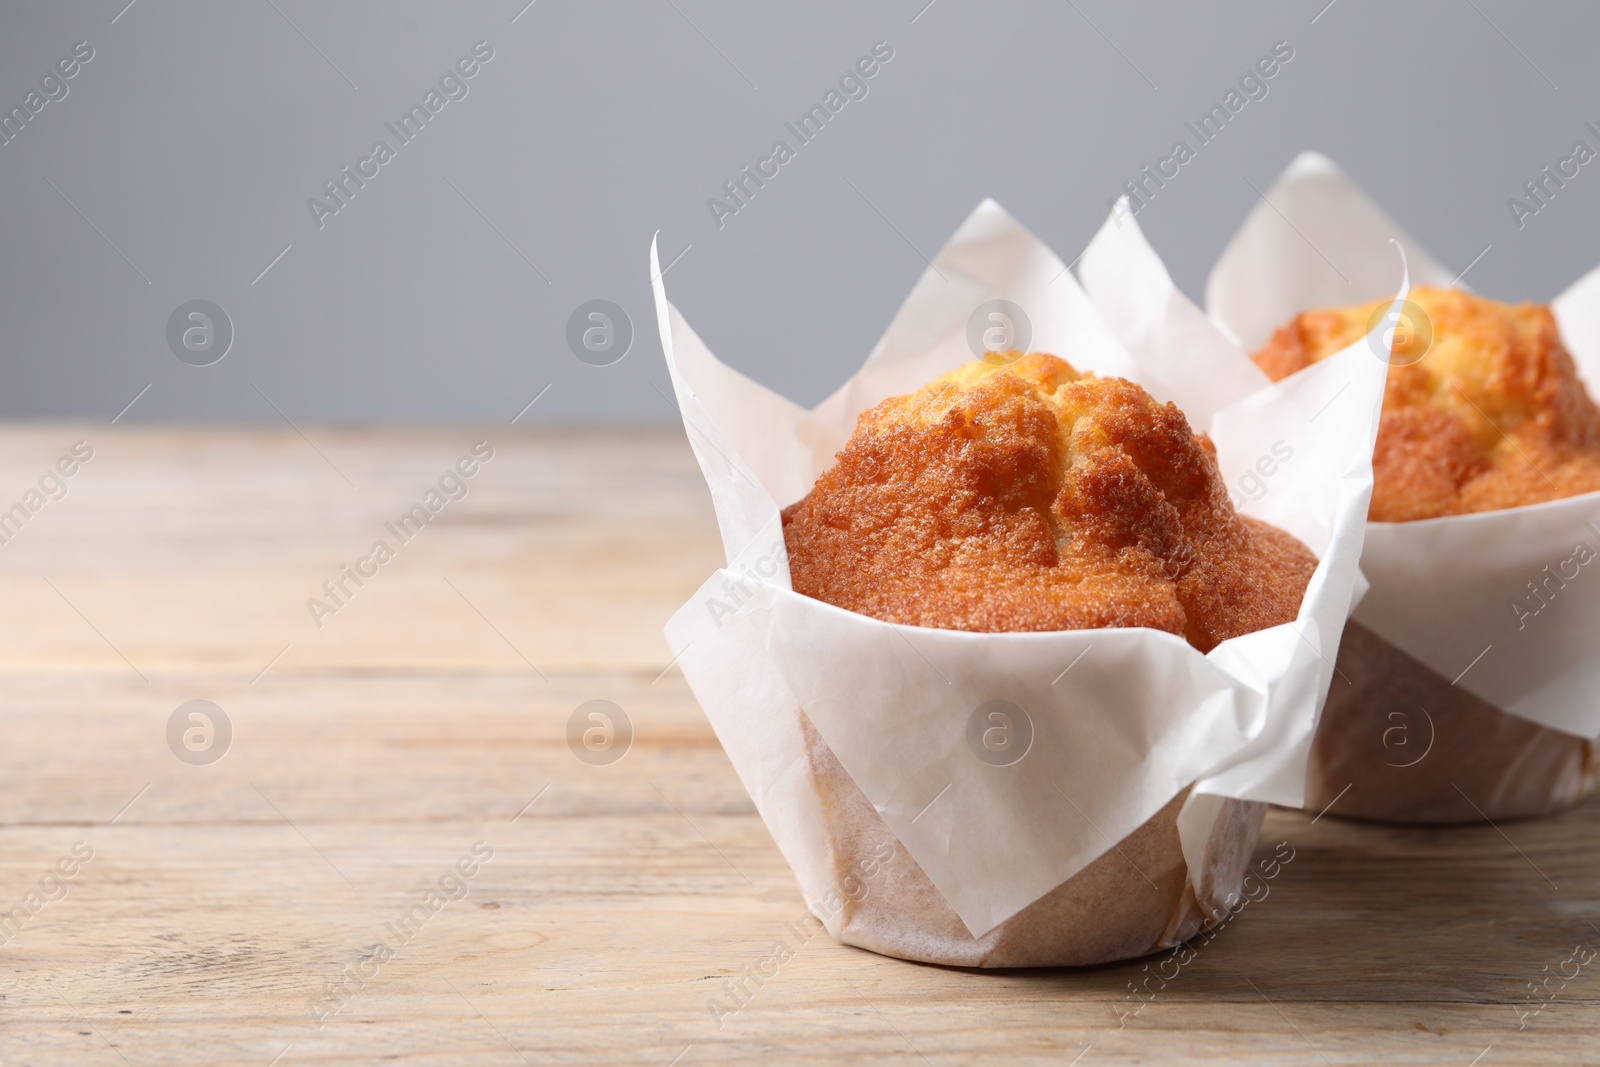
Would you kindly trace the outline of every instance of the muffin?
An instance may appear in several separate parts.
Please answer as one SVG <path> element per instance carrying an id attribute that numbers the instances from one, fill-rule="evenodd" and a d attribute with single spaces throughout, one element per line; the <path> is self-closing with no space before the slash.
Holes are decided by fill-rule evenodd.
<path id="1" fill-rule="evenodd" d="M 1234 511 L 1209 438 L 1193 432 L 1175 404 L 1160 404 L 1134 382 L 1080 373 L 1056 356 L 1012 352 L 967 364 L 910 394 L 887 400 L 860 415 L 853 436 L 809 494 L 781 512 L 794 591 L 854 612 L 899 624 L 995 633 L 1144 626 L 1180 636 L 1203 653 L 1229 638 L 1294 620 L 1317 561 L 1311 551 L 1285 531 Z M 890 955 L 985 967 L 1085 964 L 1142 955 L 1180 942 L 1224 917 L 1259 832 L 1264 804 L 1226 799 L 1207 848 L 1207 886 L 1196 898 L 1175 824 L 1186 791 L 1088 867 L 981 938 L 974 938 L 910 855 L 866 898 L 846 904 L 840 938 Z M 870 846 L 893 835 L 807 720 L 803 726 L 839 872 L 867 863 Z"/>
<path id="2" fill-rule="evenodd" d="M 1505 304 L 1458 290 L 1417 287 L 1408 298 L 1417 310 L 1395 335 L 1375 451 L 1371 522 L 1408 522 L 1518 507 L 1600 490 L 1600 410 L 1587 393 L 1548 306 Z M 1318 811 L 1348 789 L 1334 813 L 1385 821 L 1451 823 L 1545 814 L 1570 806 L 1590 794 L 1600 774 L 1596 743 L 1515 717 L 1465 691 L 1353 620 L 1341 645 L 1336 676 L 1315 738 L 1308 773 L 1306 807 Z M 1252 359 L 1276 381 L 1360 341 L 1390 302 L 1380 301 L 1365 306 L 1304 312 L 1277 331 Z M 1397 729 L 1411 735 L 1425 756 L 1399 748 Z"/>

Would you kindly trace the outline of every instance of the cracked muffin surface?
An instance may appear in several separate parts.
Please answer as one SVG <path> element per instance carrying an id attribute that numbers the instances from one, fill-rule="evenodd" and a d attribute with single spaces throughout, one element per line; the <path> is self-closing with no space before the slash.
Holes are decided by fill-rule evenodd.
<path id="1" fill-rule="evenodd" d="M 1132 381 L 1084 374 L 1053 355 L 1005 353 L 1001 362 L 973 361 L 907 395 L 888 399 L 863 413 L 849 442 L 807 496 L 782 511 L 794 590 L 839 607 L 895 623 L 975 631 L 1032 631 L 1143 626 L 1172 632 L 1205 652 L 1224 639 L 1294 620 L 1317 559 L 1294 536 L 1233 510 L 1210 439 L 1193 431 L 1176 405 L 1159 403 Z"/>
<path id="2" fill-rule="evenodd" d="M 1407 298 L 1427 316 L 1421 327 L 1409 325 L 1396 334 L 1373 462 L 1375 486 L 1369 516 L 1373 521 L 1398 522 L 1501 509 L 1566 497 L 1600 489 L 1600 412 L 1586 390 L 1548 306 L 1503 303 L 1458 290 L 1417 286 Z M 1359 306 L 1303 312 L 1284 326 L 1252 358 L 1276 382 L 1362 339 L 1375 315 L 1391 301 L 1385 300 Z"/>

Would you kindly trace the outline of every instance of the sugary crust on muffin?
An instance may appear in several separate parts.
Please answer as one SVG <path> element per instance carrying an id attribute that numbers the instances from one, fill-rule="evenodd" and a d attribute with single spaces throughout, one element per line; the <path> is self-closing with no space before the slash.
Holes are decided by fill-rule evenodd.
<path id="1" fill-rule="evenodd" d="M 1375 488 L 1369 517 L 1375 521 L 1407 521 L 1532 504 L 1600 489 L 1600 412 L 1583 387 L 1548 306 L 1504 304 L 1458 290 L 1417 287 L 1408 296 L 1427 315 L 1432 332 L 1403 330 L 1396 337 L 1374 457 Z M 1253 359 L 1276 381 L 1359 341 L 1384 300 L 1363 306 L 1304 312 L 1280 329 Z"/>
<path id="2" fill-rule="evenodd" d="M 808 495 L 782 512 L 794 590 L 855 612 L 897 623 L 989 632 L 1146 626 L 1181 635 L 1205 652 L 1224 639 L 1295 619 L 1316 560 L 1291 534 L 1234 512 L 1208 437 L 1194 434 L 1175 404 L 1159 404 L 1133 382 L 1079 373 L 1058 357 L 1035 353 L 1001 365 L 976 360 L 907 395 L 892 398 L 863 413 L 849 442 Z"/>

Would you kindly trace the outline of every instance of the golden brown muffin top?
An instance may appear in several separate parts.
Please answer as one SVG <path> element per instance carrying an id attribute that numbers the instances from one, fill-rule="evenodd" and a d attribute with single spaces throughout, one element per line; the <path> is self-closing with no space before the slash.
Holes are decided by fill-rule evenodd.
<path id="1" fill-rule="evenodd" d="M 1204 652 L 1224 639 L 1295 619 L 1316 560 L 1308 549 L 1285 531 L 1235 513 L 1208 437 L 1194 434 L 1175 404 L 1160 404 L 1133 382 L 1081 373 L 1053 355 L 1005 353 L 997 363 L 974 361 L 907 395 L 892 398 L 861 414 L 852 438 L 807 496 L 783 511 L 794 590 L 840 607 L 894 623 L 977 631 L 1030 631 L 1143 626 L 1180 634 Z"/>
<path id="2" fill-rule="evenodd" d="M 1587 394 L 1547 305 L 1505 304 L 1458 290 L 1421 287 L 1410 290 L 1409 300 L 1423 310 L 1432 329 L 1401 330 L 1395 338 L 1374 458 L 1375 489 L 1369 515 L 1373 521 L 1399 522 L 1532 504 L 1600 489 L 1600 410 Z M 1276 381 L 1359 341 L 1386 300 L 1361 306 L 1304 312 L 1283 327 L 1251 358 Z"/>

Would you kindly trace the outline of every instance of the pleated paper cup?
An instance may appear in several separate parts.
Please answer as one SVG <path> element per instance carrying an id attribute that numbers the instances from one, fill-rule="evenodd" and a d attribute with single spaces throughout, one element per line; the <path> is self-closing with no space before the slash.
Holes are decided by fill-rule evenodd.
<path id="1" fill-rule="evenodd" d="M 1224 918 L 1237 901 L 1267 802 L 1302 803 L 1307 755 L 1357 576 L 1384 368 L 1354 348 L 1285 384 L 1207 373 L 1125 349 L 1056 255 L 990 200 L 976 208 L 924 274 L 858 372 L 813 411 L 800 408 L 718 361 L 667 299 L 653 248 L 650 263 L 662 342 L 684 424 L 712 495 L 728 560 L 667 623 L 670 647 L 817 917 L 838 940 L 909 960 L 982 967 L 1088 964 L 1142 955 L 1177 943 Z M 973 359 L 987 347 L 1053 352 L 1081 369 L 1133 379 L 1210 431 L 1231 485 L 1286 441 L 1294 454 L 1278 471 L 1285 508 L 1269 518 L 1301 539 L 1319 559 L 1295 621 L 1225 641 L 1205 655 L 1174 634 L 1138 628 L 1030 633 L 982 633 L 893 625 L 793 593 L 779 511 L 806 494 L 850 436 L 858 413 Z"/>
<path id="2" fill-rule="evenodd" d="M 1400 823 L 1458 823 L 1549 814 L 1576 804 L 1595 789 L 1600 769 L 1600 567 L 1587 564 L 1600 556 L 1600 492 L 1535 505 L 1413 522 L 1369 524 L 1360 567 L 1370 588 L 1353 612 L 1309 763 L 1306 807 L 1348 816 Z M 1264 195 L 1214 267 L 1207 286 L 1208 318 L 1190 305 L 1185 313 L 1208 324 L 1207 366 L 1238 374 L 1277 328 L 1305 310 L 1370 302 L 1390 294 L 1401 271 L 1398 244 L 1416 285 L 1464 287 L 1457 276 L 1419 246 L 1325 157 L 1309 152 L 1296 160 Z M 1587 275 L 1551 302 L 1564 340 L 1591 392 L 1600 380 L 1600 275 Z M 1128 287 L 1125 277 L 1093 278 L 1086 254 L 1083 281 L 1126 345 L 1163 348 L 1169 340 L 1143 329 L 1137 317 L 1115 311 Z M 1143 242 L 1131 217 L 1120 217 L 1107 243 Z M 1386 363 L 1388 346 L 1379 342 L 1369 356 Z"/>

